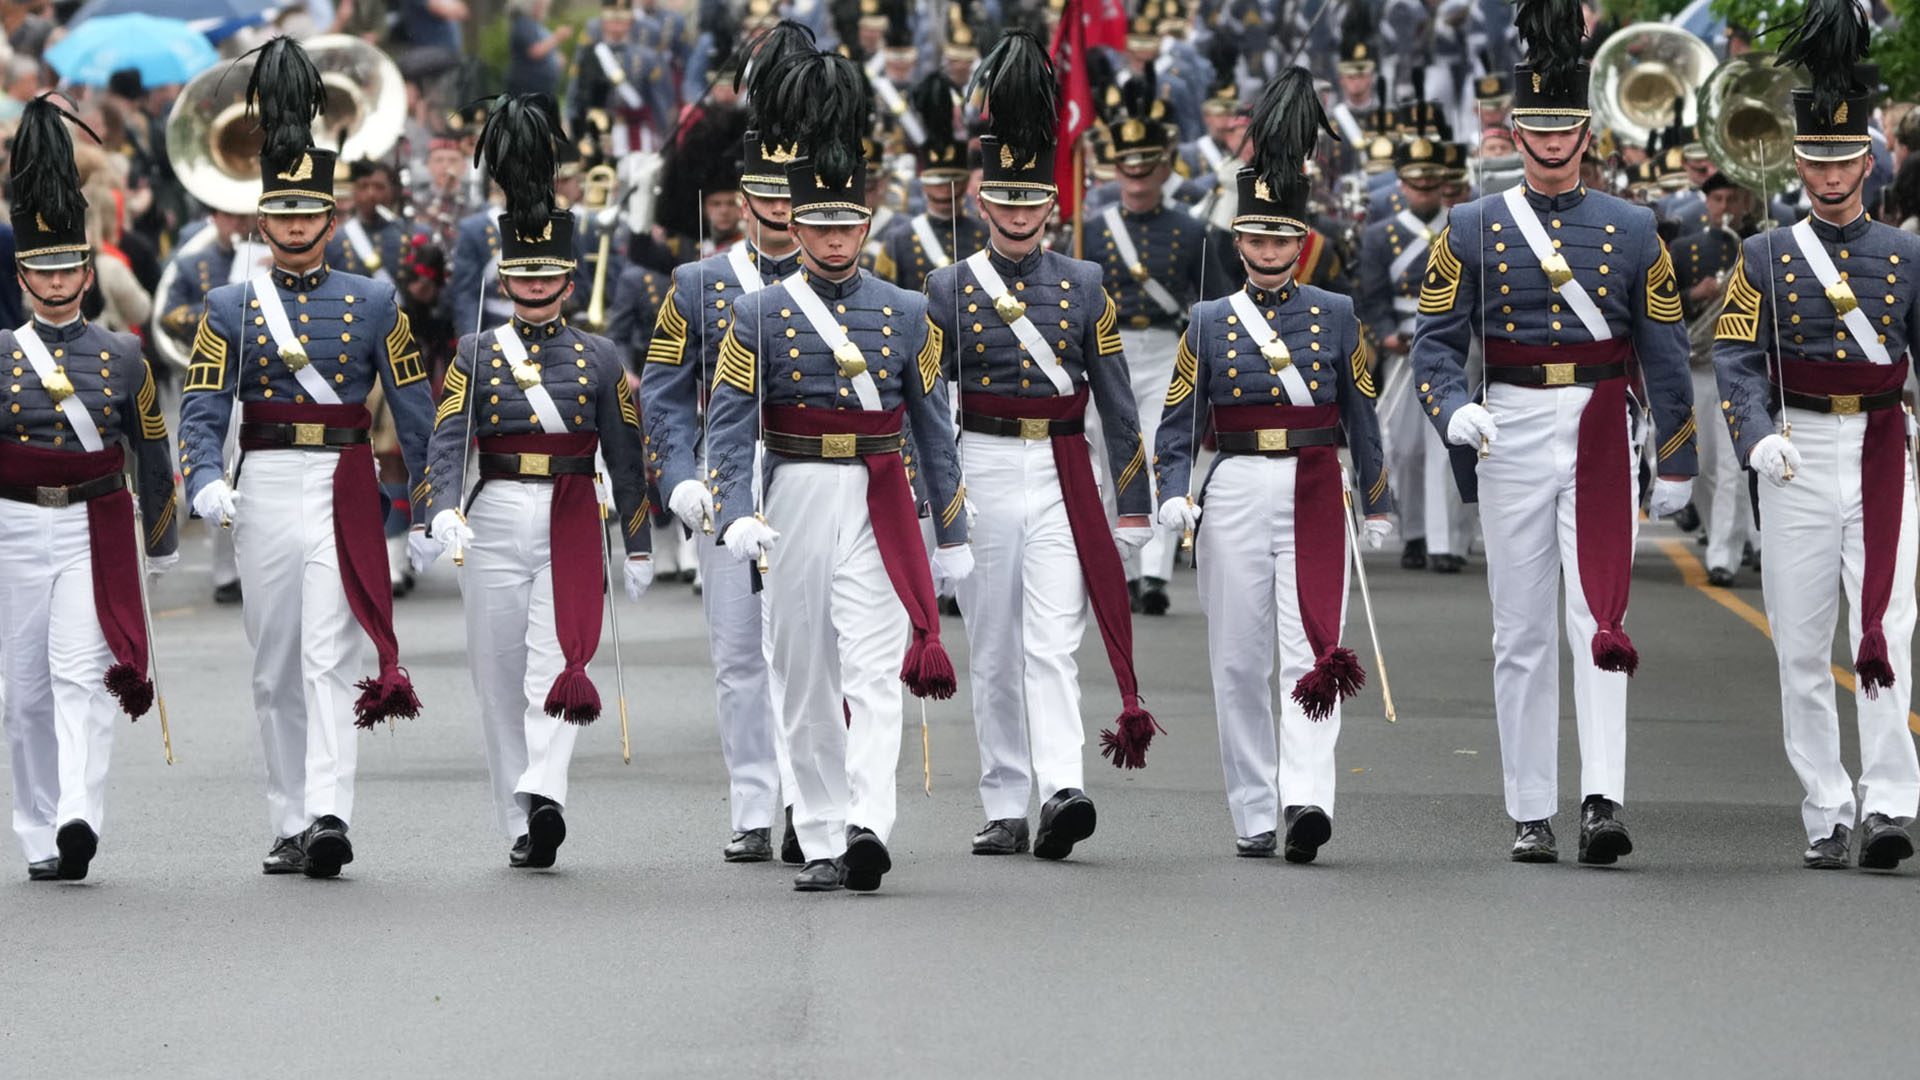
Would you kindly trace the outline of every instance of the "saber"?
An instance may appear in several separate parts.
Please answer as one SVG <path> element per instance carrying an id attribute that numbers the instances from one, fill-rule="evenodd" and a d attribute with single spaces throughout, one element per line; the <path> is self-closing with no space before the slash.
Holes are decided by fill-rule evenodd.
<path id="1" fill-rule="evenodd" d="M 614 580 L 614 565 L 606 526 L 608 518 L 607 506 L 603 503 L 600 507 L 600 531 L 607 570 L 608 584 L 607 604 L 612 634 L 611 645 L 616 676 L 616 686 L 621 735 L 621 749 L 623 764 L 631 764 L 631 756 L 627 699 L 624 686 L 624 673 L 620 650 L 620 636 L 615 589 L 624 585 Z"/>
<path id="2" fill-rule="evenodd" d="M 166 763 L 171 767 L 175 762 L 171 742 L 169 721 L 160 677 L 147 582 L 148 564 L 140 516 L 136 511 L 134 515 L 134 528 L 138 558 L 139 598 L 147 640 L 147 658 L 148 676 L 153 683 Z"/>
<path id="3" fill-rule="evenodd" d="M 1353 503 L 1350 491 L 1342 491 L 1345 508 L 1342 515 L 1357 580 L 1359 585 L 1370 638 L 1374 648 L 1376 668 L 1379 672 L 1386 721 L 1397 724 L 1397 716 L 1393 701 L 1387 669 L 1381 647 L 1363 559 L 1358 545 L 1353 520 Z"/>
<path id="4" fill-rule="evenodd" d="M 920 702 L 922 745 L 923 755 L 923 789 L 926 796 L 931 798 L 930 741 L 925 701 L 923 697 Z"/>

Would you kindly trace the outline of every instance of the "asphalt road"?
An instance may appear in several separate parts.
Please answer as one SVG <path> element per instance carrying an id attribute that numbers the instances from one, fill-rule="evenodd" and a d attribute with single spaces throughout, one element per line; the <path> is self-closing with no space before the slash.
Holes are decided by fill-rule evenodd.
<path id="1" fill-rule="evenodd" d="M 722 864 L 727 819 L 703 630 L 691 590 L 667 584 L 622 611 L 635 760 L 623 767 L 612 713 L 581 739 L 567 839 L 554 873 L 511 872 L 494 830 L 451 570 L 443 567 L 397 609 L 402 651 L 428 709 L 422 719 L 362 739 L 355 862 L 337 882 L 260 876 L 267 842 L 260 753 L 246 689 L 250 662 L 237 611 L 210 605 L 201 543 L 157 590 L 158 637 L 179 764 L 165 766 L 154 720 L 121 729 L 102 850 L 85 885 L 28 884 L 17 860 L 0 877 L 0 1077 L 676 1076 L 1167 1076 L 1759 1077 L 1911 1075 L 1920 878 L 1800 870 L 1799 791 L 1781 750 L 1771 650 L 1750 619 L 1760 603 L 1756 574 L 1723 591 L 1689 586 L 1681 568 L 1695 548 L 1657 527 L 1644 532 L 1629 626 L 1644 659 L 1631 698 L 1628 817 L 1639 850 L 1617 869 L 1510 865 L 1490 695 L 1490 632 L 1482 566 L 1450 578 L 1371 562 L 1400 722 L 1382 721 L 1377 676 L 1346 712 L 1335 837 L 1316 866 L 1234 859 L 1192 575 L 1181 573 L 1171 616 L 1136 622 L 1143 684 L 1166 728 L 1144 772 L 1119 773 L 1088 754 L 1100 832 L 1063 865 L 967 855 L 980 816 L 966 696 L 931 706 L 933 796 L 921 797 L 918 738 L 904 740 L 894 872 L 878 896 L 793 894 L 787 868 Z M 1109 724 L 1117 706 L 1095 636 L 1083 652 L 1089 731 Z M 1562 841 L 1571 847 L 1578 791 L 1571 705 L 1564 704 Z M 612 702 L 611 670 L 595 665 L 602 692 Z M 1366 652 L 1357 606 L 1348 638 Z"/>

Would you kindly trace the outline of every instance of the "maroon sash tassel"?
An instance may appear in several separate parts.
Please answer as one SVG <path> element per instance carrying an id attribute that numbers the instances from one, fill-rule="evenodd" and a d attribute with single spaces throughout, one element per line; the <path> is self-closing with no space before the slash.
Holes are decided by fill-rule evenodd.
<path id="1" fill-rule="evenodd" d="M 334 535 L 344 594 L 355 618 L 374 645 L 378 660 L 377 675 L 356 681 L 356 726 L 365 729 L 393 719 L 418 717 L 421 706 L 406 670 L 400 666 L 392 616 L 392 593 L 378 486 L 369 442 L 340 448 L 332 481 Z M 329 427 L 368 429 L 372 418 L 362 404 L 327 405 L 250 402 L 243 407 L 246 421 L 273 424 L 316 423 Z M 271 446 L 253 446 L 241 441 L 246 450 L 275 449 Z"/>
<path id="2" fill-rule="evenodd" d="M 1087 595 L 1112 668 L 1123 706 L 1115 728 L 1101 731 L 1102 754 L 1120 768 L 1141 769 L 1153 737 L 1165 730 L 1141 704 L 1132 656 L 1131 605 L 1123 567 L 1093 475 L 1088 441 L 1082 434 L 1053 436 L 1050 442 L 1070 528 L 1080 558 Z M 977 393 L 963 394 L 962 410 L 997 418 L 1063 420 L 1084 416 L 1088 392 L 1084 385 L 1071 397 L 1018 397 Z"/>
<path id="3" fill-rule="evenodd" d="M 958 691 L 955 669 L 941 641 L 937 604 L 919 527 L 915 504 L 901 453 L 864 455 L 861 460 L 868 473 L 867 505 L 870 523 L 885 571 L 909 619 L 912 632 L 898 676 L 912 694 L 919 698 L 949 699 Z M 852 434 L 864 437 L 900 434 L 905 405 L 886 411 L 805 409 L 790 407 L 768 407 L 764 416 L 768 430 L 806 436 Z"/>

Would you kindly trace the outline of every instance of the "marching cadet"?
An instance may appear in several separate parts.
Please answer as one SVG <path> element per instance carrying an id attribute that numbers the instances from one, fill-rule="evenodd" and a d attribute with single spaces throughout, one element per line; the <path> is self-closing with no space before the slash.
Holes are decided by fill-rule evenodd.
<path id="1" fill-rule="evenodd" d="M 1852 0 L 1815 0 L 1782 46 L 1781 57 L 1811 74 L 1811 87 L 1793 91 L 1796 170 L 1812 201 L 1812 214 L 1793 227 L 1746 238 L 1716 330 L 1715 366 L 1736 454 L 1767 482 L 1758 486 L 1759 513 L 1768 540 L 1761 578 L 1777 653 L 1787 755 L 1806 792 L 1801 814 L 1810 845 L 1802 858 L 1809 869 L 1846 867 L 1857 823 L 1859 867 L 1890 870 L 1914 851 L 1905 826 L 1920 803 L 1920 767 L 1906 723 L 1912 692 L 1916 527 L 1907 423 L 1899 405 L 1914 342 L 1920 339 L 1920 239 L 1864 215 L 1862 186 L 1872 166 L 1868 122 L 1877 92 L 1871 68 L 1863 67 L 1869 30 Z M 1857 791 L 1842 761 L 1830 654 L 1839 593 L 1847 600 L 1861 762 Z"/>
<path id="2" fill-rule="evenodd" d="M 489 204 L 460 219 L 451 265 L 450 302 L 457 332 L 464 334 L 490 330 L 506 322 L 511 317 L 512 303 L 501 293 L 497 274 L 501 239 L 496 220 L 498 208 Z"/>
<path id="3" fill-rule="evenodd" d="M 1402 142 L 1394 148 L 1394 163 L 1405 208 L 1382 220 L 1368 222 L 1362 234 L 1357 312 L 1379 344 L 1382 383 L 1392 388 L 1382 409 L 1386 452 L 1397 482 L 1403 567 L 1457 574 L 1465 565 L 1465 539 L 1456 532 L 1460 494 L 1451 480 L 1449 455 L 1437 432 L 1424 421 L 1424 412 L 1412 389 L 1409 353 L 1413 342 L 1421 288 L 1432 240 L 1444 226 L 1443 186 L 1447 151 L 1453 147 L 1422 135 Z"/>
<path id="4" fill-rule="evenodd" d="M 673 123 L 677 95 L 668 60 L 634 33 L 635 15 L 627 0 L 602 0 L 598 34 L 587 33 L 576 50 L 567 100 L 572 111 L 570 131 L 587 131 L 589 110 L 603 111 L 610 120 L 608 154 L 617 160 L 630 153 L 654 150 L 661 132 Z"/>
<path id="5" fill-rule="evenodd" d="M 93 279 L 84 199 L 63 109 L 43 95 L 26 103 L 12 142 L 10 192 L 16 271 L 33 316 L 19 329 L 0 330 L 0 353 L 11 356 L 12 379 L 0 385 L 0 401 L 14 437 L 0 442 L 0 609 L 7 613 L 0 678 L 6 687 L 4 717 L 13 782 L 13 823 L 32 881 L 85 879 L 98 848 L 115 721 L 121 710 L 137 721 L 154 699 L 141 573 L 160 575 L 177 563 L 177 519 L 167 431 L 159 410 L 155 381 L 136 336 L 105 331 L 82 318 L 80 304 Z M 123 471 L 130 451 L 137 490 L 129 496 Z"/>
<path id="6" fill-rule="evenodd" d="M 1241 167 L 1238 152 L 1245 124 L 1241 108 L 1237 71 L 1240 53 L 1232 38 L 1223 34 L 1216 34 L 1208 41 L 1208 58 L 1215 72 L 1210 93 L 1201 106 L 1206 131 L 1198 138 L 1179 147 L 1179 156 L 1187 174 L 1208 186 L 1221 181 L 1221 172 L 1236 172 Z"/>
<path id="7" fill-rule="evenodd" d="M 1301 170 L 1320 128 L 1331 132 L 1306 70 L 1295 66 L 1270 83 L 1252 114 L 1253 164 L 1240 174 L 1235 244 L 1249 276 L 1244 290 L 1200 304 L 1180 341 L 1178 362 L 1154 448 L 1161 523 L 1176 535 L 1195 530 L 1204 508 L 1206 527 L 1197 532 L 1196 556 L 1229 802 L 1241 857 L 1274 855 L 1277 827 L 1285 826 L 1285 858 L 1310 863 L 1330 836 L 1341 699 L 1358 690 L 1365 676 L 1351 650 L 1341 646 L 1348 536 L 1338 444 L 1345 438 L 1358 470 L 1368 546 L 1380 546 L 1392 504 L 1376 421 L 1367 351 L 1350 299 L 1291 280 L 1304 236 L 1310 185 Z M 1197 433 L 1213 430 L 1221 456 L 1196 497 L 1190 483 Z M 1282 706 L 1278 746 L 1270 691 L 1276 646 L 1291 703 Z"/>
<path id="8" fill-rule="evenodd" d="M 1337 140 L 1343 151 L 1363 152 L 1371 139 L 1367 119 L 1384 105 L 1376 93 L 1379 58 L 1372 41 L 1375 31 L 1368 4 L 1360 0 L 1349 0 L 1342 20 L 1338 62 L 1338 96 L 1328 113 L 1340 136 Z M 1337 155 L 1347 171 L 1360 165 L 1349 152 Z"/>
<path id="9" fill-rule="evenodd" d="M 348 171 L 351 181 L 353 211 L 344 218 L 327 245 L 327 265 L 345 272 L 374 278 L 388 284 L 393 282 L 391 269 L 399 263 L 414 231 L 394 212 L 393 205 L 399 193 L 397 173 L 389 163 L 362 159 L 351 164 Z"/>
<path id="10" fill-rule="evenodd" d="M 1714 337 L 1728 280 L 1740 258 L 1742 239 L 1754 231 L 1752 219 L 1753 196 L 1717 171 L 1705 183 L 1704 207 L 1714 226 L 1681 238 L 1672 249 L 1688 332 L 1698 431 L 1701 442 L 1700 483 L 1704 494 L 1707 583 L 1721 587 L 1732 586 L 1744 552 L 1757 552 L 1760 534 L 1752 528 L 1752 502 L 1746 471 L 1737 457 L 1717 402 L 1721 400 L 1714 369 Z"/>
<path id="11" fill-rule="evenodd" d="M 1044 49 L 1031 34 L 1013 29 L 985 57 L 966 96 L 985 90 L 993 132 L 981 138 L 984 172 L 980 194 L 991 237 L 988 248 L 928 276 L 929 315 L 942 336 L 945 372 L 961 385 L 962 462 L 978 515 L 971 528 L 979 566 L 957 589 L 969 640 L 974 713 L 982 767 L 980 792 L 988 823 L 972 840 L 976 854 L 1009 854 L 1028 850 L 1027 805 L 1036 784 L 1043 802 L 1032 852 L 1042 859 L 1063 859 L 1096 829 L 1096 808 L 1083 789 L 1081 720 L 1075 657 L 1091 603 L 1124 703 L 1117 729 L 1103 734 L 1104 751 L 1119 765 L 1140 767 L 1157 724 L 1140 703 L 1132 663 L 1131 621 L 1121 556 L 1149 540 L 1150 485 L 1114 300 L 1102 289 L 1100 267 L 1045 249 L 1040 241 L 1055 200 L 1055 83 Z M 1105 422 L 1104 440 L 1121 514 L 1112 533 L 1095 484 L 1084 427 L 1089 388 Z M 948 523 L 961 509 L 942 500 L 941 520 Z"/>
<path id="12" fill-rule="evenodd" d="M 987 244 L 986 225 L 966 213 L 965 200 L 971 174 L 965 137 L 955 138 L 954 117 L 959 88 L 942 73 L 934 72 L 917 83 L 909 97 L 926 137 L 916 151 L 917 172 L 926 208 L 884 239 L 878 275 L 918 292 L 929 273 L 979 250 Z"/>
<path id="13" fill-rule="evenodd" d="M 1121 106 L 1107 118 L 1119 194 L 1087 228 L 1088 238 L 1102 268 L 1104 289 L 1115 304 L 1142 439 L 1152 444 L 1174 368 L 1178 338 L 1192 304 L 1200 297 L 1206 227 L 1190 214 L 1168 206 L 1162 190 L 1172 172 L 1177 136 L 1166 118 L 1166 103 L 1158 98 L 1152 73 L 1142 73 L 1120 87 Z M 1150 542 L 1126 560 L 1130 592 L 1135 596 L 1134 609 L 1146 615 L 1164 615 L 1171 605 L 1166 592 L 1180 535 L 1156 526 Z M 1100 442 L 1100 426 L 1092 425 L 1094 443 Z"/>
<path id="14" fill-rule="evenodd" d="M 1588 66 L 1580 59 L 1581 9 L 1576 0 L 1522 0 L 1517 12 L 1528 60 L 1516 67 L 1515 139 L 1526 157 L 1524 185 L 1456 207 L 1430 253 L 1412 354 L 1420 403 L 1450 444 L 1485 454 L 1477 476 L 1494 619 L 1494 697 L 1501 739 L 1507 812 L 1515 821 L 1514 861 L 1551 863 L 1558 855 L 1550 820 L 1556 809 L 1559 633 L 1553 604 L 1564 578 L 1567 634 L 1573 640 L 1574 696 L 1582 759 L 1579 861 L 1609 865 L 1633 849 L 1618 809 L 1624 793 L 1626 689 L 1639 658 L 1624 628 L 1637 516 L 1633 485 L 1637 455 L 1630 429 L 1629 360 L 1637 364 L 1656 438 L 1658 471 L 1649 507 L 1654 518 L 1669 515 L 1688 503 L 1696 454 L 1686 340 L 1671 262 L 1647 211 L 1585 187 L 1580 180 L 1582 152 L 1589 139 Z M 1477 395 L 1470 391 L 1464 369 L 1474 337 L 1484 343 L 1488 385 Z"/>
<path id="15" fill-rule="evenodd" d="M 413 495 L 412 557 L 422 559 L 434 547 L 424 534 L 425 456 L 433 409 L 423 366 L 391 285 L 327 268 L 324 244 L 333 227 L 333 152 L 312 146 L 310 126 L 324 98 L 320 75 L 296 40 L 279 36 L 257 51 L 247 93 L 264 129 L 257 228 L 274 253 L 272 269 L 208 294 L 182 404 L 182 472 L 195 514 L 234 530 L 248 638 L 254 649 L 253 695 L 267 762 L 269 812 L 277 839 L 262 867 L 265 873 L 332 877 L 354 858 L 349 838 L 357 749 L 353 729 L 419 713 L 419 702 L 398 657 L 380 503 L 369 444 L 366 399 L 377 379 L 396 423 Z M 229 478 L 223 447 L 236 396 L 240 402 L 239 460 Z M 377 675 L 360 679 L 363 630 L 377 651 Z"/>
<path id="16" fill-rule="evenodd" d="M 875 890 L 893 864 L 886 843 L 894 823 L 903 682 L 917 697 L 951 697 L 954 671 L 940 640 L 939 617 L 902 451 L 909 435 L 940 517 L 937 572 L 961 582 L 972 568 L 958 461 L 940 369 L 941 337 L 926 315 L 926 299 L 864 273 L 857 264 L 867 217 L 860 135 L 866 113 L 858 65 L 838 54 L 818 53 L 775 70 L 774 98 L 797 115 L 770 115 L 770 139 L 808 152 L 788 166 L 794 235 L 801 245 L 801 269 L 739 299 L 719 350 L 709 432 L 719 532 L 739 560 L 769 559 L 765 583 L 769 660 L 779 686 L 778 719 L 797 785 L 792 821 L 807 863 L 794 880 L 799 891 Z M 761 477 L 755 442 L 765 446 L 766 470 Z"/>
<path id="17" fill-rule="evenodd" d="M 747 210 L 746 239 L 723 252 L 676 268 L 642 369 L 641 390 L 649 472 L 673 514 L 698 537 L 703 605 L 715 675 L 716 711 L 730 787 L 731 836 L 722 853 L 727 862 L 760 862 L 772 858 L 771 825 L 786 792 L 787 830 L 780 856 L 791 865 L 803 861 L 792 819 L 794 780 L 773 712 L 778 689 L 770 686 L 767 659 L 762 647 L 762 598 L 748 570 L 720 553 L 715 525 L 715 487 L 703 405 L 739 300 L 794 274 L 799 268 L 798 246 L 790 230 L 790 198 L 786 169 L 795 154 L 793 147 L 768 144 L 756 129 L 745 135 L 740 197 Z M 812 34 L 800 25 L 783 21 L 755 45 L 749 103 L 755 113 L 772 98 L 764 82 L 788 55 L 813 53 Z"/>
<path id="18" fill-rule="evenodd" d="M 550 97 L 523 94 L 497 101 L 479 139 L 490 175 L 504 189 L 502 287 L 515 305 L 514 319 L 492 331 L 462 338 L 438 409 L 431 445 L 430 533 L 457 562 L 466 616 L 468 658 L 480 709 L 498 822 L 512 843 L 511 868 L 551 868 L 564 837 L 569 768 L 578 731 L 601 713 L 600 698 L 586 670 L 600 642 L 604 534 L 595 492 L 596 451 L 603 456 L 624 542 L 623 580 L 628 597 L 637 601 L 651 583 L 649 514 L 638 417 L 619 351 L 611 340 L 569 326 L 560 314 L 575 266 L 572 213 L 557 207 L 553 186 L 556 143 L 566 139 Z M 480 480 L 462 512 L 469 441 L 477 438 Z"/>

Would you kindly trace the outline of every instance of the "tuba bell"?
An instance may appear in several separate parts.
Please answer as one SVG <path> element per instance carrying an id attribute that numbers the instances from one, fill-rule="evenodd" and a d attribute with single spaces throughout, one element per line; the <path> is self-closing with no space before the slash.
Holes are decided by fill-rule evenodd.
<path id="1" fill-rule="evenodd" d="M 1710 157 L 1729 178 L 1757 194 L 1777 195 L 1785 185 L 1795 180 L 1792 90 L 1810 84 L 1807 76 L 1799 67 L 1774 67 L 1772 54 L 1755 52 L 1732 58 L 1715 69 L 1701 90 L 1699 136 Z"/>
<path id="2" fill-rule="evenodd" d="M 1680 122 L 1691 125 L 1697 120 L 1693 97 L 1714 69 L 1717 60 L 1711 48 L 1692 33 L 1661 23 L 1632 23 L 1608 36 L 1591 62 L 1590 96 L 1595 131 L 1611 130 L 1622 145 L 1646 146 L 1651 135 L 1674 123 L 1675 100 L 1683 101 Z"/>

